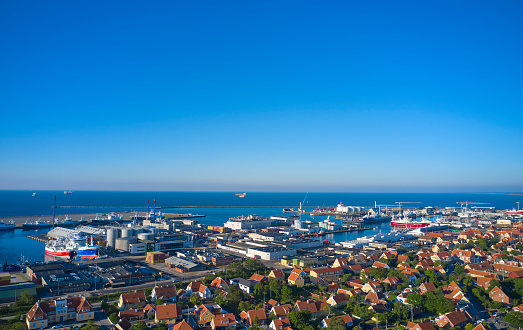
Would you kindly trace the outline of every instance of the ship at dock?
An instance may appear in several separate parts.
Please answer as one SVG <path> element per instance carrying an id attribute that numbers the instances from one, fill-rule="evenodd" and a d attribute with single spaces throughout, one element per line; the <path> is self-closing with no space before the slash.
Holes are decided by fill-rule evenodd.
<path id="1" fill-rule="evenodd" d="M 59 220 L 55 222 L 55 226 L 60 227 L 69 227 L 78 226 L 83 224 L 87 222 L 83 219 L 77 220 L 78 221 L 73 220 L 67 216 L 66 215 L 64 220 Z"/>
<path id="2" fill-rule="evenodd" d="M 372 208 L 367 214 L 361 217 L 361 221 L 364 223 L 370 223 L 385 222 L 390 221 L 393 219 L 389 216 L 388 216 L 380 211 L 376 211 Z"/>
<path id="3" fill-rule="evenodd" d="M 13 220 L 10 220 L 7 224 L 2 221 L 0 221 L 0 231 L 7 230 L 13 230 L 17 227 L 16 226 Z"/>
<path id="4" fill-rule="evenodd" d="M 45 246 L 45 254 L 55 257 L 61 258 L 68 259 L 74 258 L 76 256 L 82 259 L 93 259 L 98 257 L 98 252 L 99 246 L 92 243 L 92 238 L 90 244 L 87 243 L 87 239 L 78 234 L 76 234 L 69 237 L 61 237 L 57 239 L 49 241 Z"/>
<path id="5" fill-rule="evenodd" d="M 434 224 L 433 223 L 433 222 L 421 218 L 421 220 L 415 220 L 411 218 L 405 217 L 404 218 L 396 219 L 393 218 L 390 223 L 391 227 L 410 228 L 421 228 L 428 227 Z"/>
<path id="6" fill-rule="evenodd" d="M 41 221 L 41 219 L 39 219 L 32 223 L 28 223 L 27 221 L 22 225 L 22 229 L 24 230 L 35 229 L 39 229 L 48 228 L 52 227 L 52 224 L 48 221 Z"/>

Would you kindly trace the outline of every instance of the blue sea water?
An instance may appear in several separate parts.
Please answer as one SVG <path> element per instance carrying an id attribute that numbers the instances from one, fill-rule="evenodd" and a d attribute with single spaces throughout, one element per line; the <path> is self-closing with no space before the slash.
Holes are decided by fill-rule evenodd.
<path id="1" fill-rule="evenodd" d="M 238 198 L 233 192 L 141 192 L 75 191 L 70 194 L 65 194 L 61 191 L 37 191 L 37 196 L 32 197 L 32 191 L 0 191 L 0 217 L 52 215 L 53 196 L 57 195 L 57 206 L 110 206 L 115 208 L 106 208 L 56 209 L 57 216 L 69 214 L 119 212 L 132 210 L 146 211 L 135 207 L 147 206 L 147 199 L 152 208 L 154 198 L 157 202 L 156 206 L 163 207 L 162 212 L 204 214 L 205 218 L 199 219 L 200 223 L 208 225 L 222 225 L 231 217 L 242 215 L 257 214 L 266 216 L 283 215 L 281 207 L 285 206 L 296 207 L 305 199 L 304 206 L 335 206 L 340 202 L 346 205 L 371 207 L 376 202 L 382 205 L 397 205 L 396 202 L 420 202 L 420 203 L 404 205 L 420 207 L 429 206 L 457 206 L 459 202 L 489 203 L 480 206 L 491 206 L 501 209 L 517 207 L 516 202 L 521 199 L 522 194 L 460 193 L 291 193 L 269 193 L 247 192 L 246 198 Z M 44 247 L 42 243 L 26 238 L 27 235 L 46 233 L 48 229 L 44 229 L 40 232 L 16 230 L 7 232 L 0 232 L 0 263 L 5 259 L 10 263 L 16 262 L 22 255 L 32 261 L 44 261 Z M 376 229 L 361 232 L 343 233 L 327 236 L 326 239 L 337 242 L 374 234 L 380 232 L 385 233 L 390 231 L 390 224 L 377 224 Z M 275 206 L 276 208 L 164 208 L 169 206 Z M 315 217 L 314 221 L 322 221 L 326 217 Z M 309 219 L 309 215 L 303 215 L 305 220 Z"/>

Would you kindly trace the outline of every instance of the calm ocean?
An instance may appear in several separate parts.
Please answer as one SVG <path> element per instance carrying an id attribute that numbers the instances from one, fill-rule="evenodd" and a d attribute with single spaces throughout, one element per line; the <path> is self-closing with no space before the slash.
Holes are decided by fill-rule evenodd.
<path id="1" fill-rule="evenodd" d="M 32 197 L 32 191 L 0 191 L 0 217 L 52 215 L 53 196 L 57 195 L 57 206 L 103 206 L 126 207 L 111 209 L 57 209 L 56 215 L 88 213 L 102 213 L 134 210 L 143 211 L 132 207 L 147 206 L 147 198 L 152 208 L 153 199 L 157 199 L 157 206 L 292 206 L 296 207 L 306 198 L 305 206 L 335 206 L 339 203 L 354 206 L 374 206 L 375 201 L 383 205 L 393 205 L 397 202 L 421 202 L 417 204 L 405 204 L 418 207 L 429 206 L 457 206 L 456 202 L 465 202 L 490 203 L 481 206 L 491 206 L 502 209 L 517 207 L 516 203 L 523 196 L 516 194 L 456 193 L 308 193 L 265 193 L 247 192 L 246 198 L 238 198 L 233 192 L 117 192 L 75 191 L 70 194 L 65 194 L 61 191 L 37 191 L 37 196 Z M 44 261 L 44 244 L 25 237 L 38 232 L 34 231 L 23 231 L 18 229 L 14 231 L 0 232 L 0 262 L 6 261 L 13 263 L 20 259 L 21 255 L 32 261 Z M 200 223 L 211 225 L 221 225 L 233 216 L 256 214 L 267 216 L 283 214 L 281 208 L 270 209 L 266 208 L 193 208 L 189 209 L 162 209 L 163 212 L 203 214 L 207 217 L 199 219 Z M 379 224 L 377 229 L 354 233 L 343 233 L 327 236 L 328 240 L 337 242 L 378 233 L 380 230 L 383 234 L 391 230 L 389 224 Z M 315 217 L 314 221 L 322 221 L 326 217 Z M 309 215 L 303 215 L 305 220 L 309 219 Z M 48 232 L 45 228 L 42 233 Z"/>

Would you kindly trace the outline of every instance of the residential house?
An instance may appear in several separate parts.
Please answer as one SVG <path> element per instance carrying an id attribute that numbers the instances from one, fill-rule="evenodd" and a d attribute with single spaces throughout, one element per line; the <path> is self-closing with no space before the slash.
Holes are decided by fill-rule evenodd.
<path id="1" fill-rule="evenodd" d="M 263 284 L 268 284 L 268 279 L 264 276 L 256 273 L 251 276 L 250 280 L 255 283 L 255 284 L 259 282 Z"/>
<path id="2" fill-rule="evenodd" d="M 328 283 L 338 281 L 343 277 L 344 273 L 342 268 L 338 267 L 336 268 L 331 268 L 315 269 L 311 270 L 310 275 L 311 281 L 314 283 Z"/>
<path id="3" fill-rule="evenodd" d="M 477 262 L 477 258 L 475 254 L 470 250 L 462 250 L 456 249 L 451 252 L 452 256 L 456 256 L 458 258 L 462 261 L 466 263 L 475 263 Z"/>
<path id="4" fill-rule="evenodd" d="M 203 282 L 199 281 L 194 281 L 196 282 L 192 282 L 187 286 L 186 291 L 186 295 L 191 296 L 192 294 L 196 294 L 202 299 L 208 299 L 213 297 L 212 293 L 207 286 L 204 285 Z"/>
<path id="5" fill-rule="evenodd" d="M 194 313 L 198 320 L 199 325 L 200 324 L 210 324 L 212 320 L 215 316 L 223 313 L 223 311 L 220 305 L 216 304 L 208 304 L 206 305 L 202 304 L 202 305 L 195 309 Z"/>
<path id="6" fill-rule="evenodd" d="M 146 308 L 132 309 L 119 311 L 118 315 L 120 319 L 125 318 L 130 321 L 135 321 L 140 320 L 147 319 L 154 316 L 154 310 L 151 305 L 146 305 L 148 306 L 147 310 Z"/>
<path id="7" fill-rule="evenodd" d="M 94 310 L 85 297 L 81 296 L 59 300 L 54 300 L 43 302 L 37 301 L 26 315 L 26 319 L 25 319 L 28 329 L 35 329 L 46 328 L 49 324 L 56 323 L 61 323 L 70 320 L 74 320 L 78 322 L 86 321 L 94 319 Z"/>
<path id="8" fill-rule="evenodd" d="M 409 294 L 414 292 L 413 291 L 411 288 L 405 288 L 403 292 L 398 295 L 395 300 L 395 302 L 400 302 L 404 304 L 407 304 L 407 299 Z"/>
<path id="9" fill-rule="evenodd" d="M 127 309 L 134 308 L 138 308 L 145 307 L 146 303 L 146 299 L 145 292 L 143 291 L 136 291 L 134 292 L 124 293 L 120 295 L 119 304 L 118 302 L 118 307 L 125 310 Z"/>
<path id="10" fill-rule="evenodd" d="M 489 262 L 483 261 L 484 262 L 468 264 L 465 267 L 465 269 L 472 270 L 483 271 L 487 272 L 489 271 L 493 271 L 493 267 Z"/>
<path id="11" fill-rule="evenodd" d="M 313 318 L 323 315 L 324 313 L 323 309 L 327 306 L 327 303 L 322 301 L 318 301 L 312 300 L 308 299 L 310 300 L 302 301 L 297 301 L 294 306 L 294 309 L 297 311 L 308 310 Z"/>
<path id="12" fill-rule="evenodd" d="M 253 292 L 255 285 L 255 283 L 249 280 L 239 277 L 238 277 L 231 280 L 231 284 L 237 284 L 241 290 L 245 293 L 249 294 Z"/>
<path id="13" fill-rule="evenodd" d="M 388 269 L 390 268 L 387 264 L 377 261 L 375 261 L 372 266 L 374 268 L 384 268 Z"/>
<path id="14" fill-rule="evenodd" d="M 184 320 L 179 323 L 174 325 L 172 329 L 173 330 L 193 330 L 191 326 Z"/>
<path id="15" fill-rule="evenodd" d="M 346 305 L 348 301 L 348 297 L 346 294 L 340 293 L 341 294 L 332 295 L 327 299 L 327 303 L 333 307 L 339 307 L 344 306 Z"/>
<path id="16" fill-rule="evenodd" d="M 333 268 L 344 267 L 348 267 L 350 264 L 349 258 L 347 257 L 343 257 L 339 258 L 336 258 L 333 263 L 332 266 Z"/>
<path id="17" fill-rule="evenodd" d="M 296 285 L 298 287 L 303 287 L 305 283 L 304 277 L 299 274 L 295 273 L 291 273 L 288 278 L 287 281 L 288 283 L 292 285 Z"/>
<path id="18" fill-rule="evenodd" d="M 419 287 L 419 293 L 423 295 L 424 294 L 427 292 L 433 292 L 437 289 L 436 288 L 434 284 L 435 283 L 430 282 L 426 283 L 422 283 Z"/>
<path id="19" fill-rule="evenodd" d="M 386 283 L 389 284 L 392 290 L 395 290 L 397 286 L 399 286 L 401 283 L 397 276 L 393 276 L 391 277 L 387 277 L 384 281 L 383 279 L 382 283 Z"/>
<path id="20" fill-rule="evenodd" d="M 449 328 L 453 328 L 457 326 L 464 327 L 469 321 L 465 314 L 464 314 L 460 311 L 454 311 L 441 316 L 437 319 L 436 318 L 436 323 L 438 327 L 447 329 Z"/>
<path id="21" fill-rule="evenodd" d="M 506 294 L 497 286 L 493 288 L 489 293 L 490 298 L 495 301 L 500 302 L 504 304 L 510 304 L 512 301 L 512 299 Z"/>
<path id="22" fill-rule="evenodd" d="M 285 279 L 285 275 L 282 270 L 274 270 L 269 273 L 268 277 L 271 281 L 271 279 L 276 279 L 283 280 Z"/>
<path id="23" fill-rule="evenodd" d="M 354 324 L 353 320 L 351 316 L 347 314 L 343 314 L 343 315 L 336 316 L 339 317 L 344 321 L 346 327 L 352 326 Z M 330 320 L 333 318 L 324 318 L 321 323 L 321 324 L 323 328 L 327 328 L 329 326 Z"/>
<path id="24" fill-rule="evenodd" d="M 130 330 L 132 326 L 132 325 L 129 320 L 128 320 L 124 317 L 125 318 L 121 318 L 119 322 L 115 325 L 115 329 L 118 330 Z"/>
<path id="25" fill-rule="evenodd" d="M 287 317 L 289 313 L 293 310 L 293 308 L 291 304 L 283 304 L 285 305 L 273 306 L 269 313 L 270 314 L 275 315 L 278 319 L 282 319 Z"/>
<path id="26" fill-rule="evenodd" d="M 174 303 L 171 304 L 157 305 L 156 308 L 155 319 L 155 323 L 164 322 L 168 324 L 174 324 L 181 319 L 182 315 L 181 307 Z"/>
<path id="27" fill-rule="evenodd" d="M 233 313 L 228 313 L 226 314 L 222 314 L 216 315 L 216 317 L 212 319 L 211 324 L 211 328 L 214 330 L 235 330 L 237 326 L 237 322 L 235 317 Z"/>
<path id="28" fill-rule="evenodd" d="M 263 325 L 267 324 L 267 318 L 264 310 L 262 309 L 256 309 L 258 310 L 242 311 L 240 314 L 240 318 L 244 320 L 246 322 L 251 326 L 256 325 L 255 322 L 256 317 L 258 321 L 258 325 Z"/>
<path id="29" fill-rule="evenodd" d="M 376 292 L 381 292 L 383 291 L 383 287 L 379 281 L 371 281 L 367 283 L 362 287 L 362 291 L 363 291 L 366 293 L 371 292 L 369 291 Z"/>
<path id="30" fill-rule="evenodd" d="M 387 303 L 385 299 L 385 295 L 381 292 L 369 292 L 366 296 L 364 302 L 366 304 L 371 305 L 380 304 L 387 305 Z"/>
<path id="31" fill-rule="evenodd" d="M 229 286 L 227 282 L 223 279 L 221 277 L 217 277 L 211 282 L 210 287 L 212 288 L 225 291 L 226 292 L 230 291 L 229 290 Z"/>
<path id="32" fill-rule="evenodd" d="M 425 322 L 418 323 L 408 322 L 406 329 L 409 330 L 436 330 L 433 324 L 429 321 L 425 321 Z"/>
<path id="33" fill-rule="evenodd" d="M 165 287 L 161 286 L 163 287 L 157 287 L 153 288 L 151 295 L 151 299 L 154 303 L 157 299 L 161 299 L 165 302 L 175 302 L 177 299 L 177 291 L 176 287 L 167 286 Z"/>
<path id="34" fill-rule="evenodd" d="M 274 319 L 271 323 L 269 327 L 269 329 L 274 330 L 292 330 L 290 322 L 288 318 L 284 318 L 282 319 Z"/>

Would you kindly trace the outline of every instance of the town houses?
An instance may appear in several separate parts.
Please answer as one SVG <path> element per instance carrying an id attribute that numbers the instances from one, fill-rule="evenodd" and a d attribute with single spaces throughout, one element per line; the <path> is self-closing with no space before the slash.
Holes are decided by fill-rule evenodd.
<path id="1" fill-rule="evenodd" d="M 489 228 L 485 230 L 466 230 L 454 233 L 447 231 L 429 233 L 420 242 L 431 240 L 430 244 L 421 243 L 407 248 L 393 244 L 382 244 L 379 248 L 363 250 L 341 250 L 345 255 L 322 259 L 322 265 L 309 267 L 297 266 L 301 261 L 273 263 L 278 268 L 270 268 L 255 258 L 236 261 L 227 271 L 203 276 L 192 281 L 153 287 L 151 291 L 135 290 L 120 294 L 117 315 L 113 316 L 115 328 L 123 330 L 139 322 L 161 325 L 180 330 L 231 330 L 254 327 L 269 328 L 273 330 L 307 330 L 330 327 L 334 324 L 347 327 L 358 325 L 366 327 L 368 321 L 384 325 L 389 322 L 399 324 L 410 330 L 427 330 L 472 327 L 483 330 L 489 327 L 480 323 L 480 313 L 523 312 L 522 286 L 523 280 L 523 224 L 516 223 L 513 228 Z M 67 320 L 93 320 L 94 310 L 84 297 L 36 303 L 27 314 L 26 321 L 29 329 L 37 329 Z"/>

